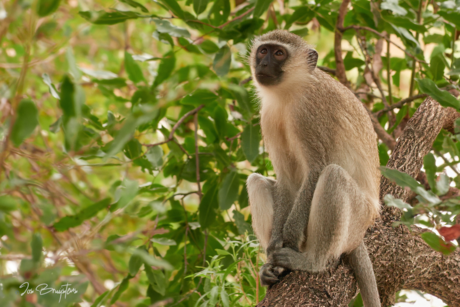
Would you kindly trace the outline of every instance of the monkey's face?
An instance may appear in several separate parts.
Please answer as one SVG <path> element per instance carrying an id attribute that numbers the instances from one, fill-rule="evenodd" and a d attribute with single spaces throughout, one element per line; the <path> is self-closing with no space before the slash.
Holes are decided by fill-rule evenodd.
<path id="1" fill-rule="evenodd" d="M 255 58 L 255 76 L 258 82 L 259 83 L 266 86 L 275 85 L 280 83 L 284 72 L 282 68 L 289 56 L 287 50 L 282 46 L 274 44 L 264 44 L 258 47 Z"/>

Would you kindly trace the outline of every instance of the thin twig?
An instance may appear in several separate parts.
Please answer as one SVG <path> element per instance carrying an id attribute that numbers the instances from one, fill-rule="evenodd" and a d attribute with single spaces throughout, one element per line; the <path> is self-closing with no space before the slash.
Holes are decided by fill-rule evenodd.
<path id="1" fill-rule="evenodd" d="M 220 29 L 224 28 L 226 26 L 232 22 L 238 20 L 251 13 L 254 9 L 254 7 L 250 9 L 244 13 L 238 16 L 233 19 L 226 22 L 218 27 Z"/>
<path id="2" fill-rule="evenodd" d="M 427 94 L 419 94 L 411 97 L 409 97 L 400 101 L 399 102 L 389 106 L 388 108 L 385 108 L 374 113 L 374 115 L 378 117 L 383 113 L 390 111 L 397 108 L 400 108 L 406 104 L 420 98 L 424 98 L 428 96 Z"/>
<path id="3" fill-rule="evenodd" d="M 365 30 L 373 33 L 383 38 L 396 47 L 401 50 L 407 55 L 412 58 L 416 61 L 421 63 L 428 64 L 428 63 L 424 61 L 417 58 L 402 47 L 392 41 L 384 35 L 373 29 L 368 27 L 352 25 L 344 28 L 339 29 L 339 31 L 344 32 L 347 30 L 351 29 L 358 30 Z"/>
<path id="4" fill-rule="evenodd" d="M 177 122 L 173 127 L 168 138 L 166 140 L 152 144 L 142 144 L 147 147 L 152 147 L 164 144 L 169 142 L 173 140 L 174 136 L 174 133 L 179 126 L 183 123 L 188 116 L 195 114 L 205 106 L 204 104 L 188 112 L 180 118 Z M 185 153 L 187 153 L 186 150 Z"/>

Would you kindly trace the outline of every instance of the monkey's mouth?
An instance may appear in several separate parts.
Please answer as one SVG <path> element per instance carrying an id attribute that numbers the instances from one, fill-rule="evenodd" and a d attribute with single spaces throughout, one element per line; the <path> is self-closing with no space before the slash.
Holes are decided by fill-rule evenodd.
<path id="1" fill-rule="evenodd" d="M 264 78 L 274 78 L 276 77 L 265 73 L 259 73 L 258 72 L 257 77 Z"/>

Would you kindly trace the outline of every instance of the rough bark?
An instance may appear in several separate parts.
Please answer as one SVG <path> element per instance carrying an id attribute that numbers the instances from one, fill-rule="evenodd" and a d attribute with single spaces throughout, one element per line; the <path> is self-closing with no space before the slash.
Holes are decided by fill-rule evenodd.
<path id="1" fill-rule="evenodd" d="M 432 294 L 438 297 L 451 307 L 460 307 L 460 251 L 458 250 L 448 257 L 434 251 L 418 236 L 423 230 L 416 227 L 412 227 L 412 232 L 405 226 L 392 227 L 392 223 L 400 218 L 400 210 L 382 205 L 382 215 L 376 224 L 368 230 L 365 240 L 374 268 L 383 307 L 394 305 L 396 292 L 405 289 L 416 289 Z M 310 274 L 306 272 L 292 272 L 271 288 L 264 299 L 258 306 L 346 306 L 357 293 L 357 284 L 352 272 L 344 257 L 337 267 L 332 268 L 321 274 Z M 387 166 L 407 173 L 413 177 L 417 176 L 423 163 L 423 157 L 431 150 L 432 144 L 442 127 L 448 127 L 456 117 L 455 110 L 441 107 L 438 103 L 431 98 L 427 98 L 408 122 L 404 132 L 398 140 Z M 409 195 L 408 191 L 382 178 L 380 195 L 381 199 L 387 194 L 406 200 Z"/>

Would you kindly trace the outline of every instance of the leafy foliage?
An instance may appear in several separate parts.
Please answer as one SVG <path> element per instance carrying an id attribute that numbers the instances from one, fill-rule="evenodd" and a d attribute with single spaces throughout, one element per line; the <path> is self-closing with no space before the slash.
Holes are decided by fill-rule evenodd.
<path id="1" fill-rule="evenodd" d="M 304 36 L 319 51 L 319 66 L 335 69 L 333 40 L 340 1 L 241 1 L 225 0 L 93 1 L 21 0 L 0 4 L 0 151 L 0 210 L 1 266 L 0 297 L 2 306 L 29 306 L 35 303 L 45 306 L 72 306 L 84 300 L 93 306 L 116 304 L 143 307 L 152 304 L 182 306 L 253 306 L 265 296 L 265 288 L 260 287 L 257 272 L 265 259 L 253 237 L 245 181 L 251 172 L 275 176 L 261 139 L 257 102 L 252 90 L 246 58 L 252 37 L 279 28 Z M 447 91 L 457 87 L 460 73 L 459 38 L 460 3 L 456 1 L 433 2 L 384 0 L 375 8 L 369 1 L 353 0 L 344 21 L 344 64 L 352 89 L 393 137 L 398 136 L 424 97 L 385 112 L 388 106 L 418 92 L 430 95 L 443 105 L 460 109 L 459 100 Z M 422 237 L 433 248 L 448 255 L 456 246 L 449 242 L 457 233 L 454 219 L 460 212 L 458 199 L 449 195 L 449 188 L 460 186 L 456 165 L 459 160 L 459 121 L 455 135 L 443 130 L 433 146 L 433 153 L 424 158 L 427 184 L 385 168 L 382 173 L 418 195 L 410 204 L 387 196 L 385 202 L 404 211 L 401 225 L 423 225 L 432 229 Z M 21 296 L 27 281 L 30 290 L 43 283 L 55 288 L 70 283 L 76 292 L 66 296 L 27 294 Z M 380 162 L 383 166 L 389 158 L 387 145 L 379 141 Z M 385 52 L 383 36 L 388 36 L 392 43 Z M 358 296 L 352 306 L 363 305 Z M 379 91 L 374 76 L 385 90 Z"/>

